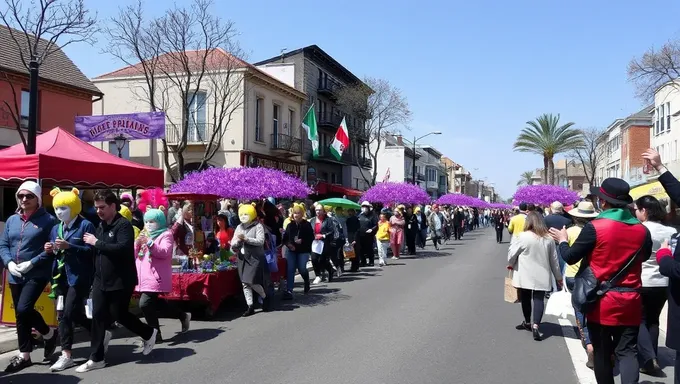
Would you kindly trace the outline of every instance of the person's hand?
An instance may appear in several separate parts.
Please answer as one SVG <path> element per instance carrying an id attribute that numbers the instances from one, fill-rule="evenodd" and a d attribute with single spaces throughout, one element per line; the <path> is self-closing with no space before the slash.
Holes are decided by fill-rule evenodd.
<path id="1" fill-rule="evenodd" d="M 56 241 L 55 239 L 55 245 L 54 245 L 57 250 L 66 250 L 70 248 L 70 244 L 66 241 L 61 239 L 57 239 Z"/>
<path id="2" fill-rule="evenodd" d="M 9 273 L 14 276 L 20 278 L 22 278 L 22 276 L 21 272 L 17 269 L 17 264 L 14 262 L 12 261 L 11 260 L 7 266 Z"/>
<path id="3" fill-rule="evenodd" d="M 352 241 L 351 245 L 354 246 L 355 246 L 356 242 L 357 241 Z"/>
<path id="4" fill-rule="evenodd" d="M 296 245 L 297 244 L 301 244 L 302 243 L 302 239 L 299 238 L 295 240 Z"/>
<path id="5" fill-rule="evenodd" d="M 558 290 L 562 290 L 563 286 L 563 280 L 558 280 L 557 279 L 556 284 Z"/>
<path id="6" fill-rule="evenodd" d="M 662 166 L 663 168 L 663 166 L 660 155 L 655 149 L 649 148 L 642 155 L 643 159 L 648 160 L 651 166 L 655 168 L 658 172 Z"/>
<path id="7" fill-rule="evenodd" d="M 245 241 L 246 238 L 244 234 L 240 234 L 236 237 L 241 241 Z"/>
<path id="8" fill-rule="evenodd" d="M 44 250 L 46 253 L 53 254 L 54 252 L 54 245 L 50 242 L 46 242 L 44 246 Z"/>
<path id="9" fill-rule="evenodd" d="M 505 268 L 508 270 L 513 270 L 514 268 L 514 266 L 510 265 L 509 265 Z"/>
<path id="10" fill-rule="evenodd" d="M 368 229 L 366 233 L 369 234 L 371 234 L 373 230 L 372 229 Z"/>
<path id="11" fill-rule="evenodd" d="M 672 250 L 668 239 L 667 239 L 660 245 L 662 246 L 658 249 L 667 249 Z"/>
<path id="12" fill-rule="evenodd" d="M 16 270 L 23 275 L 24 274 L 28 273 L 33 267 L 33 263 L 32 265 L 31 261 L 25 261 L 16 265 Z"/>
<path id="13" fill-rule="evenodd" d="M 83 241 L 87 244 L 93 246 L 95 246 L 97 239 L 94 235 L 89 233 L 85 233 L 83 236 Z"/>
<path id="14" fill-rule="evenodd" d="M 291 243 L 290 243 L 286 246 L 290 249 L 289 250 L 294 252 L 295 250 L 295 245 Z"/>
<path id="15" fill-rule="evenodd" d="M 184 209 L 180 208 L 177 210 L 176 217 L 176 222 L 180 224 L 184 224 L 184 219 L 183 210 Z"/>
<path id="16" fill-rule="evenodd" d="M 562 229 L 550 228 L 549 232 L 555 241 L 559 243 L 568 241 L 568 237 L 565 226 L 563 226 Z"/>
<path id="17" fill-rule="evenodd" d="M 320 240 L 323 239 L 323 235 L 321 234 L 316 234 L 315 237 L 316 240 Z"/>

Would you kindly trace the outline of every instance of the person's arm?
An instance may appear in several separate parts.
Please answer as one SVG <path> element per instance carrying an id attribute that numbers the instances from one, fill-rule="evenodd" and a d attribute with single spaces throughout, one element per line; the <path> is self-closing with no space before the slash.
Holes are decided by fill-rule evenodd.
<path id="1" fill-rule="evenodd" d="M 508 261 L 508 266 L 514 268 L 517 262 L 519 255 L 523 252 L 525 248 L 523 243 L 524 239 L 520 237 L 517 241 L 513 242 L 509 248 L 507 257 Z"/>
<path id="2" fill-rule="evenodd" d="M 131 222 L 124 220 L 120 222 L 122 223 L 116 232 L 116 238 L 114 243 L 106 243 L 99 239 L 95 242 L 95 248 L 105 254 L 112 254 L 119 253 L 127 249 L 134 249 L 134 232 Z"/>
<path id="3" fill-rule="evenodd" d="M 550 264 L 553 275 L 556 281 L 562 281 L 563 277 L 561 271 L 558 258 L 557 249 L 554 243 L 555 242 L 551 242 L 549 247 L 550 257 Z"/>
<path id="4" fill-rule="evenodd" d="M 255 224 L 255 236 L 254 238 L 248 237 L 246 237 L 244 242 L 247 244 L 254 246 L 260 246 L 264 245 L 265 241 L 265 231 L 263 225 L 259 224 Z"/>
<path id="5" fill-rule="evenodd" d="M 30 259 L 31 265 L 35 266 L 39 264 L 52 263 L 54 259 L 54 253 L 48 253 L 43 250 L 36 256 Z M 40 235 L 46 234 L 46 236 L 42 237 L 41 242 L 43 244 L 47 243 L 50 240 L 52 232 L 55 228 L 56 223 L 54 218 L 48 222 L 49 230 L 46 231 L 40 228 Z"/>
<path id="6" fill-rule="evenodd" d="M 659 266 L 659 270 L 662 275 L 671 278 L 669 279 L 680 280 L 680 263 L 674 259 L 670 249 L 668 248 L 662 248 L 657 251 L 656 258 Z"/>
<path id="7" fill-rule="evenodd" d="M 286 227 L 283 234 L 282 239 L 282 244 L 289 244 L 290 242 L 290 235 L 292 220 Z"/>
<path id="8" fill-rule="evenodd" d="M 12 221 L 12 216 L 7 221 L 2 234 L 0 237 L 0 257 L 2 260 L 5 267 L 12 261 L 12 257 L 10 252 L 9 235 L 9 228 Z"/>
<path id="9" fill-rule="evenodd" d="M 299 235 L 302 241 L 302 244 L 304 244 L 310 247 L 314 240 L 315 235 L 312 227 L 310 223 L 308 222 L 304 222 L 302 223 L 301 224 L 300 231 Z"/>
<path id="10" fill-rule="evenodd" d="M 567 240 L 559 243 L 559 253 L 562 258 L 567 264 L 572 265 L 577 263 L 591 253 L 595 246 L 596 242 L 596 232 L 592 223 L 587 223 L 583 228 L 579 235 L 572 245 L 570 247 Z"/>
<path id="11" fill-rule="evenodd" d="M 152 258 L 163 259 L 167 259 L 172 257 L 172 254 L 174 242 L 171 233 L 160 235 L 160 240 L 157 244 L 156 241 L 152 241 L 149 247 L 152 253 Z"/>
<path id="12" fill-rule="evenodd" d="M 514 232 L 514 220 L 510 219 L 509 224 L 507 228 L 508 228 L 508 232 L 512 235 Z"/>
<path id="13" fill-rule="evenodd" d="M 75 250 L 78 256 L 82 256 L 91 257 L 92 246 L 83 242 L 82 244 L 77 244 L 69 242 L 69 247 Z M 88 222 L 81 230 L 82 234 L 87 233 L 95 233 L 96 229 L 95 229 L 93 224 Z"/>

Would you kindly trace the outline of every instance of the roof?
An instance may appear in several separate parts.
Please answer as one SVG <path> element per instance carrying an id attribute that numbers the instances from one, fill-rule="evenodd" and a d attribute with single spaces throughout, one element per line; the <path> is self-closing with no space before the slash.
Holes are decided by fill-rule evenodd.
<path id="1" fill-rule="evenodd" d="M 363 84 L 363 81 L 356 76 L 350 71 L 331 56 L 316 45 L 310 45 L 308 46 L 284 53 L 258 62 L 253 65 L 257 66 L 272 63 L 282 59 L 297 55 L 301 53 L 316 54 L 322 57 L 342 72 L 353 82 Z"/>
<path id="2" fill-rule="evenodd" d="M 652 125 L 652 112 L 654 109 L 654 104 L 651 104 L 632 114 L 624 118 L 617 118 L 606 128 L 605 133 L 609 132 L 615 128 L 620 126 L 624 128 L 631 125 L 639 124 Z"/>
<path id="3" fill-rule="evenodd" d="M 61 128 L 56 127 L 38 136 L 36 142 L 36 154 L 26 155 L 23 144 L 18 144 L 0 151 L 0 161 L 4 165 L 0 169 L 0 180 L 13 181 L 36 179 L 46 181 L 51 185 L 93 186 L 110 187 L 135 188 L 164 187 L 164 175 L 163 170 L 123 159 L 95 147 L 77 138 Z"/>
<path id="4" fill-rule="evenodd" d="M 51 82 L 89 92 L 100 97 L 103 93 L 89 80 L 61 49 L 56 48 L 46 59 L 40 67 L 39 74 L 40 78 Z M 21 52 L 17 47 L 10 34 L 10 30 L 5 26 L 0 26 L 0 64 L 0 68 L 13 72 L 28 75 L 29 73 L 21 58 Z M 24 33 L 18 30 L 13 30 L 15 35 L 18 39 L 19 43 L 26 44 L 26 39 Z M 45 46 L 48 42 L 41 38 L 40 45 Z"/>
<path id="5" fill-rule="evenodd" d="M 204 58 L 206 59 L 205 70 L 208 71 L 224 69 L 225 62 L 231 64 L 233 69 L 245 69 L 261 78 L 265 78 L 268 82 L 275 83 L 277 86 L 282 87 L 291 92 L 304 99 L 307 96 L 302 92 L 290 86 L 261 70 L 221 48 L 217 48 L 205 55 L 205 50 L 200 50 L 184 51 L 187 55 L 190 70 L 200 70 L 204 67 L 202 62 Z M 103 74 L 94 78 L 94 80 L 104 80 L 125 77 L 139 76 L 143 74 L 142 62 L 136 64 L 127 66 L 108 73 Z M 158 57 L 158 64 L 169 63 L 175 64 L 179 62 L 172 57 L 181 53 L 166 53 Z M 184 68 L 177 67 L 177 71 L 184 71 Z M 171 69 L 165 68 L 166 72 Z"/>

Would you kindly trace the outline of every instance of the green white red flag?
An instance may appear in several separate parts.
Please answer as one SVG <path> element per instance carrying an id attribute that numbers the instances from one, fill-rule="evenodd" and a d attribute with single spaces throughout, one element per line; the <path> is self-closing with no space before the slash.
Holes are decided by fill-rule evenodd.
<path id="1" fill-rule="evenodd" d="M 337 160 L 341 160 L 342 155 L 344 151 L 348 148 L 350 143 L 349 138 L 345 117 L 343 117 L 334 139 L 330 146 L 330 150 Z"/>

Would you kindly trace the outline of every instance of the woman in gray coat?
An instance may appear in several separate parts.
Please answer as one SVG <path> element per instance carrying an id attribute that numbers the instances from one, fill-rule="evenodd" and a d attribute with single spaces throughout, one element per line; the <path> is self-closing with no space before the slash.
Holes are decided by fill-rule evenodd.
<path id="1" fill-rule="evenodd" d="M 239 210 L 239 218 L 241 222 L 235 230 L 232 251 L 237 254 L 238 262 L 238 271 L 240 279 L 243 285 L 243 290 L 248 308 L 243 316 L 251 316 L 254 312 L 253 291 L 263 298 L 263 310 L 267 312 L 270 308 L 270 300 L 265 291 L 264 287 L 268 286 L 270 277 L 266 267 L 266 260 L 264 252 L 265 238 L 265 228 L 257 219 L 254 208 L 249 213 L 250 208 L 243 209 L 243 205 Z"/>
<path id="2" fill-rule="evenodd" d="M 556 246 L 541 215 L 535 212 L 530 212 L 526 219 L 524 230 L 517 239 L 511 244 L 508 254 L 508 269 L 513 270 L 513 287 L 520 289 L 520 297 L 524 321 L 515 329 L 532 331 L 534 340 L 539 341 L 543 339 L 539 329 L 544 310 L 544 302 L 546 293 L 552 289 L 551 273 L 557 282 L 558 288 L 561 289 L 562 277 L 557 257 Z M 533 303 L 533 323 L 531 321 Z"/>

